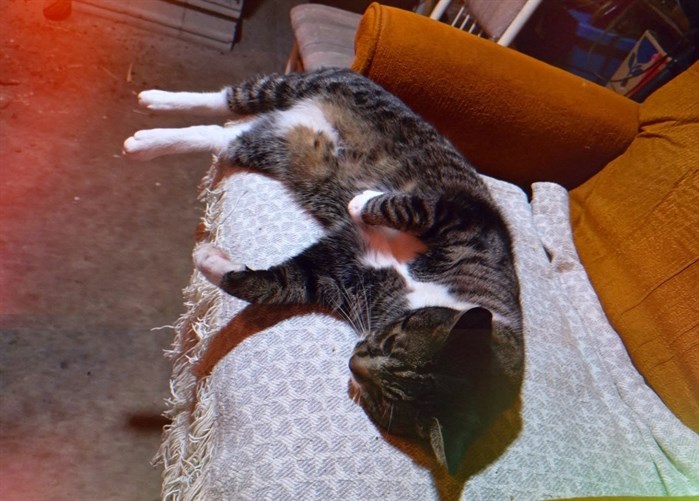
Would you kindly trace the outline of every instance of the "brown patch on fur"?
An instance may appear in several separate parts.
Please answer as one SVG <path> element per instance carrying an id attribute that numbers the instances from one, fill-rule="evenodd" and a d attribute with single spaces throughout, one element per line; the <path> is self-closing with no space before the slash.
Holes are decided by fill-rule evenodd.
<path id="1" fill-rule="evenodd" d="M 329 174 L 329 168 L 334 162 L 334 153 L 336 145 L 325 133 L 317 131 L 305 126 L 296 126 L 288 132 L 286 137 L 290 156 L 290 169 L 296 170 L 297 175 L 313 179 L 324 178 Z"/>
<path id="2" fill-rule="evenodd" d="M 389 177 L 401 169 L 400 163 L 386 153 L 387 148 L 384 135 L 373 127 L 366 119 L 354 113 L 344 105 L 325 101 L 319 104 L 327 120 L 332 123 L 336 130 L 341 131 L 343 145 L 353 147 L 361 160 L 356 162 L 351 158 L 345 158 L 343 163 L 337 174 L 346 178 L 361 177 L 371 180 Z M 366 185 L 367 189 L 375 186 L 373 181 Z"/>
<path id="3" fill-rule="evenodd" d="M 342 131 L 344 143 L 352 145 L 364 145 L 368 148 L 374 148 L 376 133 L 367 126 L 366 120 L 361 119 L 344 107 L 332 103 L 322 102 L 320 106 L 326 118 L 337 130 Z"/>

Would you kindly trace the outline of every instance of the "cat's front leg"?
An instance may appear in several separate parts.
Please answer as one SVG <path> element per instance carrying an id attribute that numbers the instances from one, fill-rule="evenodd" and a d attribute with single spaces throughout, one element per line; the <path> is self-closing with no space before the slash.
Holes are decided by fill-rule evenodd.
<path id="1" fill-rule="evenodd" d="M 139 105 L 143 108 L 158 113 L 183 113 L 207 116 L 222 116 L 229 115 L 231 111 L 228 104 L 227 91 L 223 90 L 218 92 L 173 92 L 158 90 L 146 90 L 139 93 L 138 97 Z"/>
<path id="2" fill-rule="evenodd" d="M 354 221 L 368 225 L 382 227 L 400 232 L 406 232 L 419 236 L 433 224 L 435 213 L 435 202 L 430 198 L 408 193 L 385 193 L 368 190 L 353 198 L 348 205 L 348 211 Z"/>
<path id="3" fill-rule="evenodd" d="M 363 223 L 363 216 L 364 208 L 371 199 L 384 195 L 384 193 L 382 192 L 371 190 L 366 190 L 353 198 L 348 205 L 348 211 L 352 219 L 356 222 Z"/>
<path id="4" fill-rule="evenodd" d="M 215 285 L 220 286 L 223 278 L 228 272 L 240 272 L 245 270 L 245 266 L 236 263 L 230 260 L 225 253 L 212 243 L 199 243 L 195 249 L 193 255 L 194 266 L 201 272 L 208 281 Z"/>
<path id="5" fill-rule="evenodd" d="M 244 266 L 230 260 L 223 251 L 213 244 L 209 243 L 200 243 L 195 249 L 193 255 L 194 265 L 204 276 L 208 281 L 222 289 L 226 292 L 240 299 L 253 303 L 268 302 L 263 300 L 268 294 L 271 288 L 264 276 L 265 272 L 251 270 Z"/>
<path id="6" fill-rule="evenodd" d="M 402 196 L 402 194 L 384 193 L 371 190 L 367 190 L 352 199 L 348 205 L 348 211 L 355 222 L 362 226 L 366 241 L 372 250 L 368 255 L 378 268 L 393 260 L 403 263 L 413 259 L 427 250 L 426 245 L 421 240 L 417 232 L 413 231 L 401 221 L 382 211 L 386 208 L 383 204 L 390 203 L 397 196 Z"/>
<path id="7" fill-rule="evenodd" d="M 212 283 L 228 293 L 247 302 L 261 304 L 307 304 L 311 302 L 309 295 L 310 290 L 305 287 L 307 281 L 303 270 L 299 269 L 292 260 L 284 264 L 265 270 L 253 270 L 232 261 L 215 245 L 208 243 L 201 243 L 196 248 L 193 255 L 195 267 Z"/>

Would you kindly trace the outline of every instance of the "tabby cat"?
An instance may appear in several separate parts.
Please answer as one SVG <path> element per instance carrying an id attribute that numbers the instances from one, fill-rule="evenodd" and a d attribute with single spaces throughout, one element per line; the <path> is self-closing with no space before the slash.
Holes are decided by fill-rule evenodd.
<path id="1" fill-rule="evenodd" d="M 241 114 L 253 117 L 221 126 L 198 126 L 181 129 L 141 130 L 124 143 L 125 154 L 142 160 L 165 154 L 196 151 L 213 151 L 220 165 L 245 166 L 280 180 L 325 230 L 325 237 L 284 263 L 264 270 L 253 270 L 232 261 L 212 244 L 200 244 L 195 251 L 195 265 L 208 279 L 232 295 L 252 303 L 283 304 L 315 304 L 341 312 L 360 336 L 349 362 L 353 392 L 369 416 L 387 432 L 426 438 L 441 463 L 454 473 L 471 441 L 500 413 L 515 401 L 521 384 L 523 369 L 523 346 L 519 289 L 508 230 L 483 181 L 451 144 L 397 98 L 369 80 L 347 69 L 325 69 L 307 73 L 265 76 L 213 93 L 175 93 L 153 90 L 140 93 L 140 104 L 153 111 L 178 111 L 203 114 Z"/>

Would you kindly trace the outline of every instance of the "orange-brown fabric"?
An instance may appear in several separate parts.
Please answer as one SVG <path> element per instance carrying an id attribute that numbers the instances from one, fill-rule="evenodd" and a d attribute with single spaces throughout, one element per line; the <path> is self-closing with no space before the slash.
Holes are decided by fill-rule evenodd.
<path id="1" fill-rule="evenodd" d="M 581 259 L 612 323 L 622 338 L 636 366 L 669 407 L 690 427 L 699 432 L 699 62 L 651 96 L 640 109 L 641 131 L 625 153 L 584 184 L 571 192 L 571 213 L 575 238 Z"/>
<path id="2" fill-rule="evenodd" d="M 593 497 L 562 498 L 556 501 L 696 501 L 696 496 L 597 496 Z"/>
<path id="3" fill-rule="evenodd" d="M 481 172 L 528 187 L 531 182 L 541 180 L 556 181 L 567 187 L 575 187 L 625 150 L 636 133 L 638 125 L 638 105 L 608 90 L 507 48 L 502 47 L 412 12 L 383 6 L 374 3 L 365 12 L 356 35 L 353 69 L 366 75 L 397 95 L 446 135 Z"/>

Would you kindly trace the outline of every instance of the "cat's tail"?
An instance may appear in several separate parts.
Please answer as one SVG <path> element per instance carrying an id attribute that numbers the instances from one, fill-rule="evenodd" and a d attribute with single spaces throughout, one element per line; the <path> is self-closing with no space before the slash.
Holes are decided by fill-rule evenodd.
<path id="1" fill-rule="evenodd" d="M 353 93 L 361 86 L 367 87 L 367 81 L 351 70 L 343 68 L 325 68 L 317 71 L 285 74 L 271 74 L 253 78 L 236 85 L 227 88 L 227 102 L 231 111 L 240 114 L 254 114 L 277 110 L 285 110 L 301 100 L 317 96 L 326 96 Z"/>

